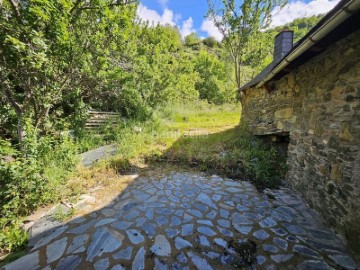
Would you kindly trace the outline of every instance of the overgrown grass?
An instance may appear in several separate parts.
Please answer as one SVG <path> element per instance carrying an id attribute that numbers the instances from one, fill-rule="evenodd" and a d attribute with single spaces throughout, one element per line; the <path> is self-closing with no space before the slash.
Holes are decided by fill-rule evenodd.
<path id="1" fill-rule="evenodd" d="M 254 183 L 258 188 L 262 189 L 267 187 L 272 188 L 277 188 L 280 184 L 284 176 L 284 170 L 280 158 L 274 149 L 267 147 L 258 139 L 252 136 L 245 125 L 237 127 L 220 132 L 206 135 L 194 136 L 186 136 L 181 138 L 168 149 L 162 157 L 164 161 L 176 163 L 185 166 L 193 166 L 205 171 L 227 176 L 235 179 L 248 180 Z"/>

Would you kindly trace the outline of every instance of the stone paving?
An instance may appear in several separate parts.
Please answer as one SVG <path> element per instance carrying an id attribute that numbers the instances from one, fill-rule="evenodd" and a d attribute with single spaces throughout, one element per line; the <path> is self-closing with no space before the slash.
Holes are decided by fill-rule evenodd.
<path id="1" fill-rule="evenodd" d="M 344 245 L 339 237 L 324 226 L 316 213 L 305 205 L 300 198 L 287 189 L 259 193 L 252 184 L 203 174 L 171 172 L 166 175 L 139 177 L 110 205 L 87 216 L 76 218 L 63 226 L 53 229 L 44 237 L 38 241 L 27 255 L 6 266 L 5 269 L 110 269 L 114 270 L 127 269 L 137 270 L 142 269 L 285 269 L 356 269 L 357 265 L 347 253 Z M 245 248 L 250 245 L 255 255 Z"/>

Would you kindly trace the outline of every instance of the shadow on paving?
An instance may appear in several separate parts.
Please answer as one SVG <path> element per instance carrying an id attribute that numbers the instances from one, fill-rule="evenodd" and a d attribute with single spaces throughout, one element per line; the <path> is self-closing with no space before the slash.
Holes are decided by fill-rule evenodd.
<path id="1" fill-rule="evenodd" d="M 50 229 L 36 242 L 27 255 L 7 265 L 4 269 L 199 269 L 333 269 L 355 269 L 357 266 L 349 256 L 340 238 L 323 225 L 317 213 L 307 207 L 303 201 L 289 190 L 283 189 L 259 193 L 251 183 L 234 181 L 229 179 L 199 173 L 178 171 L 159 173 L 148 171 L 137 178 L 109 204 L 98 210 L 83 216 L 75 218 L 65 224 Z"/>

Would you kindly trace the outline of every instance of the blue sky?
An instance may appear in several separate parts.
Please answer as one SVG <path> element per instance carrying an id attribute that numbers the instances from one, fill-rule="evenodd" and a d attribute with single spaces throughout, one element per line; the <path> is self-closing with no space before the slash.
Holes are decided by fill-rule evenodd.
<path id="1" fill-rule="evenodd" d="M 151 23 L 170 24 L 178 27 L 183 37 L 195 32 L 201 37 L 212 36 L 221 41 L 222 36 L 211 21 L 205 18 L 207 11 L 207 0 L 141 0 L 137 13 L 140 18 Z M 272 26 L 282 25 L 292 21 L 296 18 L 305 17 L 328 12 L 330 10 L 340 1 L 338 0 L 289 0 L 289 3 L 282 10 L 274 9 L 273 12 Z"/>

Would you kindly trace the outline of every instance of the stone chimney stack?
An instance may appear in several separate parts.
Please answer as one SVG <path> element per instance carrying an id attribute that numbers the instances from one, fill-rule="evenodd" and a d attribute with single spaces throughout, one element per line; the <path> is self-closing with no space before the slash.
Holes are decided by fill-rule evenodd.
<path id="1" fill-rule="evenodd" d="M 286 54 L 292 49 L 293 45 L 293 31 L 288 29 L 289 28 L 284 28 L 280 33 L 276 35 L 275 39 L 274 54 L 274 61 L 276 64 L 281 61 Z"/>

